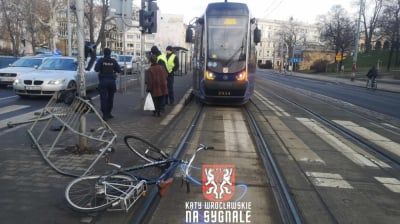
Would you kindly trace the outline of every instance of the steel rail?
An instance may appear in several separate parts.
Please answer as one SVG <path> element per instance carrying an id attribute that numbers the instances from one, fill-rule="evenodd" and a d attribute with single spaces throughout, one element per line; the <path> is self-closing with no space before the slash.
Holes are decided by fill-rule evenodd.
<path id="1" fill-rule="evenodd" d="M 283 223 L 294 223 L 298 224 L 302 223 L 301 217 L 294 201 L 291 196 L 289 192 L 285 181 L 271 152 L 270 148 L 265 140 L 261 131 L 253 115 L 246 106 L 245 110 L 248 117 L 250 128 L 254 134 L 253 135 L 255 139 L 259 153 L 260 153 L 262 160 L 270 181 L 275 198 L 277 204 L 279 209 L 281 218 Z"/>
<path id="2" fill-rule="evenodd" d="M 158 190 L 155 186 L 151 191 L 146 197 L 146 199 L 140 207 L 140 208 L 133 218 L 129 223 L 136 224 L 146 223 L 147 222 L 149 217 L 154 211 L 157 206 L 156 207 L 158 198 L 159 200 L 158 194 Z M 204 106 L 200 106 L 202 107 L 197 111 L 190 124 L 174 153 L 172 156 L 174 158 L 179 158 L 181 154 L 185 151 L 185 145 L 190 139 L 193 133 L 194 127 L 196 127 L 202 111 L 203 111 Z M 173 173 L 172 171 L 171 174 Z"/>
<path id="3" fill-rule="evenodd" d="M 269 94 L 273 95 L 278 98 L 291 104 L 296 106 L 309 114 L 321 122 L 343 135 L 343 136 L 351 139 L 364 149 L 371 153 L 376 155 L 378 157 L 386 162 L 391 163 L 394 167 L 399 168 L 400 168 L 400 161 L 396 160 L 396 159 L 391 157 L 389 154 L 384 152 L 380 150 L 376 147 L 371 144 L 370 144 L 365 140 L 349 131 L 343 127 L 333 122 L 326 118 L 322 115 L 316 112 L 311 109 L 297 103 L 291 100 L 277 94 L 271 91 L 267 91 L 269 92 Z"/>

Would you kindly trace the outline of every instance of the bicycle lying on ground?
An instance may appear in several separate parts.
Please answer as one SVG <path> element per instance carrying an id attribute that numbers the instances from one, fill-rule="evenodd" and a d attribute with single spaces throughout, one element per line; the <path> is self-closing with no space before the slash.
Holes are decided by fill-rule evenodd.
<path id="1" fill-rule="evenodd" d="M 375 90 L 376 88 L 377 90 L 377 83 L 376 79 L 374 79 L 368 78 L 366 84 L 366 88 L 368 89 L 370 88 Z"/>
<path id="2" fill-rule="evenodd" d="M 165 152 L 148 142 L 136 136 L 124 136 L 124 142 L 133 152 L 146 161 L 145 164 L 122 168 L 119 164 L 106 163 L 117 168 L 105 175 L 82 176 L 72 181 L 67 187 L 65 191 L 65 196 L 68 203 L 73 209 L 83 212 L 89 212 L 102 211 L 111 208 L 114 210 L 123 210 L 128 211 L 135 203 L 139 198 L 146 195 L 148 185 L 157 185 L 161 196 L 165 193 L 167 187 L 172 184 L 172 178 L 168 178 L 179 165 L 183 172 L 183 179 L 189 187 L 189 182 L 196 184 L 199 183 L 191 176 L 190 171 L 197 152 L 204 150 L 212 149 L 212 147 L 200 144 L 192 156 L 189 161 L 172 158 Z M 150 167 L 158 167 L 162 169 L 162 174 L 155 178 L 148 177 L 132 172 L 144 169 Z"/>

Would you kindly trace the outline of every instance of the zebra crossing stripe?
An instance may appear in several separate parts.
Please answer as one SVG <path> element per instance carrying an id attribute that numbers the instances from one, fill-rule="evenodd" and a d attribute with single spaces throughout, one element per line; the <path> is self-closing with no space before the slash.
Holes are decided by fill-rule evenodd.
<path id="1" fill-rule="evenodd" d="M 375 179 L 381 183 L 387 188 L 391 191 L 396 193 L 400 193 L 400 182 L 399 180 L 395 178 L 383 177 L 374 177 Z"/>
<path id="2" fill-rule="evenodd" d="M 335 149 L 342 153 L 346 157 L 358 165 L 363 167 L 367 167 L 378 168 L 378 166 L 388 168 L 390 166 L 382 161 L 374 160 L 374 163 L 363 155 L 355 151 L 336 137 L 324 129 L 321 124 L 312 119 L 304 118 L 295 118 L 300 122 L 323 140 Z"/>
<path id="3" fill-rule="evenodd" d="M 10 112 L 19 110 L 24 109 L 31 106 L 26 105 L 9 105 L 11 106 L 6 106 L 2 108 L 1 107 L 0 115 L 3 114 L 8 113 Z"/>
<path id="4" fill-rule="evenodd" d="M 290 114 L 288 113 L 280 107 L 276 105 L 265 97 L 261 95 L 258 91 L 255 91 L 255 95 L 268 107 L 273 111 L 274 111 L 277 116 L 283 116 L 290 117 Z"/>
<path id="5" fill-rule="evenodd" d="M 388 138 L 385 137 L 377 133 L 360 126 L 350 121 L 334 120 L 333 119 L 334 122 L 359 135 L 366 139 L 370 140 L 371 141 L 375 144 L 397 155 L 400 155 L 400 144 L 397 143 Z"/>
<path id="6" fill-rule="evenodd" d="M 346 181 L 345 181 L 341 175 L 332 173 L 312 172 L 306 172 L 306 174 L 310 179 L 312 183 L 316 186 L 323 187 L 341 188 L 348 189 L 353 189 L 353 187 Z"/>

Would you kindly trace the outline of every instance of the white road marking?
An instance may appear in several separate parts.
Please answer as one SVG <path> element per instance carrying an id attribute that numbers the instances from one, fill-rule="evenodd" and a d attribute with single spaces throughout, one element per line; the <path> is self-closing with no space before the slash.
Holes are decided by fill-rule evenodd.
<path id="1" fill-rule="evenodd" d="M 306 174 L 310 179 L 315 186 L 324 187 L 342 188 L 349 189 L 353 189 L 353 188 L 348 182 L 343 179 L 341 175 L 332 173 L 312 172 L 306 172 Z"/>
<path id="2" fill-rule="evenodd" d="M 249 152 L 253 152 L 253 147 L 248 147 L 253 145 L 252 140 L 249 134 L 248 127 L 242 113 L 240 112 L 230 112 L 226 111 L 228 112 L 223 112 L 224 139 L 225 145 L 225 150 L 230 150 L 234 149 L 241 152 L 245 151 Z"/>
<path id="3" fill-rule="evenodd" d="M 265 116 L 272 127 L 274 129 L 281 140 L 282 144 L 284 144 L 290 153 L 297 161 L 317 163 L 325 164 L 325 162 L 312 150 L 290 129 L 276 116 Z"/>
<path id="4" fill-rule="evenodd" d="M 8 123 L 12 123 L 18 124 L 19 122 L 28 121 L 32 121 L 33 123 L 34 119 L 38 116 L 33 115 L 36 113 L 38 113 L 42 111 L 42 109 L 38 109 L 40 110 L 32 111 L 27 113 L 12 117 L 8 119 L 0 120 L 0 129 L 8 127 Z M 16 128 L 15 127 L 7 130 L 7 129 L 1 132 L 0 135 L 0 136 L 12 131 L 15 131 Z M 24 126 L 28 124 L 33 124 L 30 122 L 22 125 L 20 126 Z"/>
<path id="5" fill-rule="evenodd" d="M 278 116 L 285 116 L 290 117 L 290 114 L 288 113 L 280 107 L 276 105 L 265 97 L 261 95 L 258 91 L 255 91 L 255 95 L 268 107 Z"/>
<path id="6" fill-rule="evenodd" d="M 395 178 L 381 177 L 374 177 L 375 179 L 381 183 L 387 188 L 391 191 L 396 193 L 400 193 L 400 182 L 399 180 Z"/>
<path id="7" fill-rule="evenodd" d="M 379 134 L 360 126 L 350 121 L 348 121 L 334 120 L 334 122 L 345 127 L 347 129 L 359 135 L 381 147 L 397 155 L 400 155 L 400 144 L 397 143 Z"/>
<path id="8" fill-rule="evenodd" d="M 396 130 L 400 130 L 400 128 L 388 123 L 382 123 L 382 125 L 383 125 Z"/>
<path id="9" fill-rule="evenodd" d="M 6 106 L 1 108 L 0 112 L 0 116 L 2 114 L 8 113 L 10 112 L 19 110 L 24 109 L 30 107 L 29 105 L 9 105 L 11 106 Z"/>
<path id="10" fill-rule="evenodd" d="M 381 161 L 374 160 L 373 162 L 367 158 L 355 151 L 351 148 L 345 144 L 339 139 L 324 129 L 321 124 L 312 119 L 304 118 L 295 118 L 300 122 L 309 129 L 316 134 L 327 143 L 340 152 L 346 157 L 352 161 L 360 166 L 364 166 L 369 167 L 378 168 L 377 163 L 382 167 L 387 168 L 391 166 Z"/>

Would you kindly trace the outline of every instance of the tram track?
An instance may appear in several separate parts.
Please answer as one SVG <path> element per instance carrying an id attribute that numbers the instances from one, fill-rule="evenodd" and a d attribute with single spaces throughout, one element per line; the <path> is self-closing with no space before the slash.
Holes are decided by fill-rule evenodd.
<path id="1" fill-rule="evenodd" d="M 216 149 L 199 154 L 199 166 L 210 164 L 231 164 L 235 166 L 237 182 L 235 184 L 237 190 L 233 198 L 225 203 L 241 202 L 247 205 L 252 204 L 257 207 L 252 214 L 250 210 L 252 223 L 261 223 L 269 219 L 273 223 L 279 222 L 282 223 L 301 223 L 300 218 L 290 198 L 290 193 L 282 187 L 277 185 L 282 185 L 282 176 L 276 180 L 269 179 L 266 173 L 270 171 L 263 164 L 265 163 L 260 158 L 259 145 L 254 143 L 254 134 L 250 128 L 253 124 L 248 123 L 249 119 L 245 110 L 241 107 L 225 107 L 211 106 L 199 104 L 192 102 L 193 107 L 190 115 L 182 117 L 176 120 L 184 120 L 188 117 L 193 117 L 192 122 L 185 125 L 185 129 L 179 136 L 183 136 L 178 142 L 173 144 L 178 146 L 176 151 L 173 154 L 180 157 L 184 154 L 190 153 L 190 149 L 185 150 L 188 145 L 199 141 L 206 144 L 212 145 Z M 140 207 L 141 214 L 136 214 L 132 215 L 133 219 L 128 223 L 159 223 L 160 220 L 156 218 L 172 212 L 176 213 L 176 210 L 167 212 L 172 207 L 167 200 L 176 200 L 177 196 L 180 204 L 183 201 L 196 203 L 198 202 L 209 203 L 214 201 L 205 199 L 198 187 L 194 187 L 193 191 L 198 194 L 191 193 L 184 195 L 177 195 L 180 187 L 176 188 L 172 187 L 169 191 L 173 192 L 166 198 L 159 199 L 156 189 L 148 195 L 146 201 Z M 214 211 L 205 209 L 199 212 L 223 212 L 224 217 L 234 211 L 223 209 Z M 204 223 L 237 223 L 228 221 L 220 222 L 221 221 L 214 222 L 204 219 Z M 189 221 L 187 216 L 186 216 L 187 223 L 199 223 L 193 220 Z M 173 217 L 170 217 L 168 222 L 174 224 Z M 242 143 L 250 140 L 252 143 L 248 145 Z M 161 137 L 171 140 L 168 135 Z M 237 139 L 231 135 L 237 135 L 241 139 Z M 248 140 L 243 139 L 243 135 L 248 136 Z M 259 198 L 263 198 L 261 205 L 259 202 Z M 241 129 L 247 125 L 247 130 Z M 276 189 L 280 189 L 276 192 L 271 192 Z M 275 201 L 274 197 L 280 198 Z M 224 133 L 225 132 L 232 132 L 230 134 Z M 239 129 L 229 129 L 234 127 Z M 173 136 L 177 136 L 176 131 Z M 237 210 L 236 212 L 246 212 Z M 235 142 L 240 143 L 237 146 Z M 220 139 L 224 136 L 224 140 Z M 286 198 L 284 202 L 282 198 Z"/>
<path id="2" fill-rule="evenodd" d="M 254 116 L 246 106 L 244 109 L 248 118 L 249 124 L 253 133 L 254 137 L 266 171 L 268 174 L 273 190 L 276 202 L 279 208 L 280 212 L 280 216 L 283 223 L 302 223 L 300 214 L 293 199 L 290 194 L 287 186 L 276 162 L 268 145 L 266 140 L 264 138 L 259 126 L 258 125 Z"/>
<path id="3" fill-rule="evenodd" d="M 294 197 L 294 203 L 301 213 L 301 217 L 304 222 L 316 222 L 319 217 L 310 215 L 316 210 L 324 211 L 325 223 L 339 223 L 349 221 L 347 217 L 340 216 L 347 212 L 334 207 L 333 199 L 336 194 L 334 187 L 340 186 L 342 178 L 352 184 L 338 188 L 347 189 L 356 189 L 355 185 L 368 183 L 370 187 L 361 189 L 361 198 L 367 192 L 374 191 L 374 179 L 366 181 L 371 176 L 377 180 L 383 177 L 398 182 L 399 159 L 392 155 L 389 150 L 372 139 L 368 141 L 369 139 L 350 128 L 340 125 L 346 122 L 354 123 L 359 127 L 363 127 L 367 133 L 378 133 L 383 136 L 387 135 L 394 139 L 399 134 L 396 130 L 396 124 L 385 128 L 380 122 L 381 117 L 374 120 L 373 116 L 369 117 L 364 114 L 359 115 L 354 110 L 342 108 L 343 104 L 338 105 L 327 102 L 309 92 L 305 94 L 299 89 L 288 88 L 272 81 L 266 86 L 259 87 L 250 103 L 253 108 L 254 114 L 257 114 L 259 123 L 266 123 L 269 128 L 264 128 L 263 133 L 255 135 L 257 139 L 259 135 L 267 136 L 267 143 L 272 144 L 273 156 L 278 160 L 278 168 L 283 172 L 282 176 L 287 182 L 290 194 Z M 357 218 L 372 223 L 378 219 L 380 213 L 373 210 L 375 203 L 366 205 L 354 207 L 355 213 L 347 213 L 351 215 L 356 214 L 358 209 L 367 209 L 369 219 Z M 299 180 L 292 180 L 298 175 L 306 180 L 308 191 L 299 190 Z M 304 206 L 310 203 L 307 199 L 301 198 L 301 194 L 306 194 L 311 191 L 314 192 L 313 206 Z M 395 189 L 391 189 L 395 194 L 390 196 L 383 192 L 379 195 L 392 203 L 391 199 L 399 191 Z M 342 160 L 337 160 L 336 151 L 348 159 Z M 356 165 L 354 168 L 347 165 L 347 160 Z M 324 185 L 331 181 L 336 183 L 333 185 Z M 392 209 L 392 205 L 381 210 Z M 323 178 L 313 176 L 313 172 Z M 312 158 L 323 158 L 319 161 Z M 369 199 L 365 202 L 375 202 Z M 294 169 L 299 170 L 292 174 Z M 388 216 L 388 221 L 393 217 Z M 296 153 L 302 153 L 301 157 Z M 328 187 L 331 192 L 327 193 Z M 382 131 L 381 133 L 372 131 Z M 359 167 L 362 171 L 357 170 Z M 291 165 L 287 165 L 288 161 Z"/>
<path id="4" fill-rule="evenodd" d="M 149 217 L 154 211 L 156 204 L 157 206 L 158 194 L 158 188 L 153 188 L 146 198 L 146 199 L 141 205 L 141 209 L 139 210 L 138 211 L 130 222 L 130 223 L 134 224 L 135 223 L 145 223 L 145 221 L 149 219 Z M 203 111 L 203 106 L 201 106 L 194 116 L 190 124 L 186 130 L 184 131 L 183 136 L 180 140 L 177 147 L 172 156 L 174 158 L 180 158 L 184 152 L 187 146 L 186 145 L 187 142 L 190 142 L 191 135 L 193 134 L 194 129 L 197 125 L 202 111 Z"/>
<path id="5" fill-rule="evenodd" d="M 289 149 L 286 153 L 291 157 L 292 169 L 296 166 L 299 170 L 294 172 L 300 174 L 298 178 L 303 178 L 306 187 L 296 188 L 286 179 L 294 177 L 287 177 L 288 172 L 277 159 L 276 156 L 280 156 L 277 148 L 271 149 L 269 136 L 266 139 L 265 127 L 258 121 L 264 118 L 268 124 L 269 116 L 251 100 L 245 107 L 227 108 L 211 107 L 197 104 L 189 116 L 193 118 L 191 123 L 184 125 L 188 128 L 180 134 L 181 140 L 176 143 L 178 149 L 174 152 L 174 156 L 181 156 L 188 142 L 195 142 L 200 139 L 220 142 L 218 137 L 214 134 L 213 138 L 199 137 L 192 139 L 193 132 L 207 132 L 208 128 L 219 125 L 217 122 L 223 122 L 226 118 L 215 115 L 215 111 L 224 110 L 223 114 L 238 113 L 238 109 L 242 113 L 249 129 L 249 134 L 251 137 L 260 158 L 262 166 L 257 169 L 263 168 L 268 179 L 267 184 L 271 190 L 273 196 L 267 202 L 276 204 L 278 212 L 276 214 L 283 223 L 299 223 L 320 220 L 329 220 L 325 223 L 339 223 L 343 220 L 338 216 L 337 211 L 332 210 L 332 202 L 326 201 L 327 194 L 320 191 L 320 187 L 313 185 L 313 177 L 309 175 L 302 162 L 297 160 L 296 155 L 292 155 Z M 273 91 L 264 90 L 263 94 L 267 94 L 284 104 L 300 109 L 317 121 L 344 138 L 349 139 L 353 142 L 360 148 L 368 148 L 369 153 L 392 165 L 397 170 L 399 164 L 395 158 L 390 158 L 390 155 L 381 155 L 375 152 L 377 149 L 374 145 L 355 135 L 349 131 L 332 122 L 329 118 L 313 110 Z M 161 203 L 167 201 L 166 199 L 160 200 L 157 194 L 157 189 L 153 189 L 144 203 L 145 207 L 141 206 L 139 210 L 146 211 L 141 215 L 134 214 L 134 219 L 129 223 L 142 223 L 143 220 L 148 221 L 150 215 L 155 217 L 154 210 L 163 210 L 166 208 L 159 208 Z M 309 191 L 316 201 L 305 202 L 303 197 L 299 203 L 299 193 Z M 257 183 L 247 183 L 247 187 L 254 188 L 267 187 Z M 323 215 L 320 217 L 313 217 L 308 214 L 304 214 L 318 210 Z M 304 203 L 317 203 L 310 208 L 303 208 Z M 215 124 L 211 124 L 203 118 L 207 116 L 209 120 L 214 120 Z M 220 148 L 214 151 L 216 154 L 226 152 Z M 225 129 L 219 126 L 218 133 Z M 273 134 L 280 138 L 279 131 Z M 234 115 L 229 115 L 232 119 L 236 119 Z M 161 138 L 169 139 L 169 135 Z M 153 220 L 148 223 L 158 223 Z M 177 120 L 183 120 L 187 118 L 180 118 Z M 282 137 L 281 142 L 286 141 Z"/>
<path id="6" fill-rule="evenodd" d="M 322 123 L 328 126 L 332 129 L 335 130 L 343 136 L 350 139 L 362 148 L 368 152 L 376 156 L 382 160 L 397 168 L 400 168 L 400 161 L 398 158 L 394 158 L 390 153 L 381 150 L 375 145 L 353 133 L 342 126 L 334 122 L 330 119 L 323 115 L 310 108 L 300 104 L 297 102 L 281 95 L 280 95 L 273 91 L 265 90 L 268 95 L 273 96 L 279 99 L 284 102 L 288 103 L 304 111 Z M 373 123 L 375 122 L 365 116 L 355 113 L 354 110 L 350 110 L 342 106 L 340 110 L 354 115 L 359 117 L 369 122 Z M 319 98 L 321 97 L 316 97 L 311 94 L 304 94 L 301 90 L 295 93 L 300 94 L 305 97 L 307 97 L 322 103 L 326 103 Z M 274 83 L 278 85 L 286 86 L 282 84 Z"/>
<path id="7" fill-rule="evenodd" d="M 269 92 L 270 94 L 275 96 L 286 102 L 287 102 L 305 111 L 324 124 L 337 131 L 343 135 L 345 137 L 350 138 L 360 146 L 365 149 L 369 152 L 377 156 L 384 161 L 388 162 L 389 163 L 397 168 L 400 168 L 400 161 L 394 158 L 387 153 L 378 149 L 377 147 L 354 134 L 341 126 L 331 121 L 331 120 L 316 112 L 311 109 L 301 105 L 287 98 L 280 96 L 275 93 L 271 92 Z"/>

